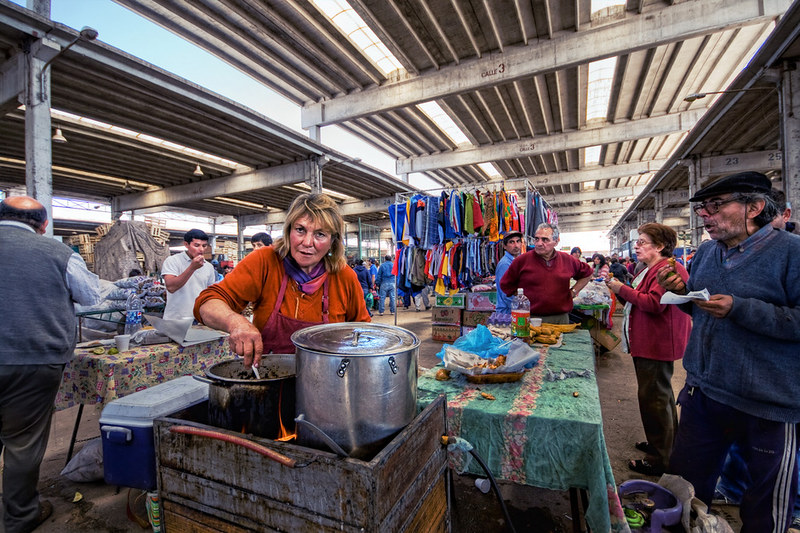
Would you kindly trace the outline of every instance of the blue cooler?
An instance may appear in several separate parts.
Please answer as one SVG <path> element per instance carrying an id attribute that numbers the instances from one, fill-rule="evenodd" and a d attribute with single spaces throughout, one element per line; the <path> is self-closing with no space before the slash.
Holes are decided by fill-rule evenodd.
<path id="1" fill-rule="evenodd" d="M 191 376 L 184 376 L 143 390 L 112 401 L 103 410 L 99 419 L 103 449 L 104 475 L 105 483 L 153 491 L 157 488 L 157 484 L 153 420 L 195 405 L 208 399 L 208 384 L 196 380 Z"/>

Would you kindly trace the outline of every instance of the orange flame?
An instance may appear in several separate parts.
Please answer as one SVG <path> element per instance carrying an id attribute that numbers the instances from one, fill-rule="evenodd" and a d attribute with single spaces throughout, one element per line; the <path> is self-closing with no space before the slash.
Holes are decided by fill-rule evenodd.
<path id="1" fill-rule="evenodd" d="M 279 422 L 279 434 L 276 440 L 286 442 L 296 439 L 296 432 L 290 433 L 288 429 L 284 425 L 282 418 L 282 408 L 283 385 L 282 381 L 280 387 L 281 388 L 279 396 L 278 412 Z"/>

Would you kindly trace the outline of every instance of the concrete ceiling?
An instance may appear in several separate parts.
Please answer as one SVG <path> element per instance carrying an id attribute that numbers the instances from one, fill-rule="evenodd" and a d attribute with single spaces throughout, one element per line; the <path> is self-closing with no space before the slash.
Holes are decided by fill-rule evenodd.
<path id="1" fill-rule="evenodd" d="M 722 175 L 740 171 L 753 170 L 764 172 L 780 183 L 783 157 L 780 132 L 781 116 L 780 92 L 778 88 L 783 70 L 795 68 L 800 57 L 800 2 L 795 2 L 785 14 L 770 37 L 748 65 L 728 87 L 729 92 L 718 96 L 713 105 L 674 153 L 664 164 L 647 186 L 644 193 L 628 206 L 624 214 L 616 221 L 612 231 L 621 235 L 621 241 L 627 240 L 627 232 L 636 227 L 640 212 L 654 209 L 657 194 L 666 199 L 665 204 L 688 204 L 689 166 L 697 165 L 700 180 L 698 188 Z"/>
<path id="2" fill-rule="evenodd" d="M 337 123 L 396 158 L 398 173 L 422 172 L 444 187 L 497 183 L 477 165 L 488 161 L 495 166 L 507 188 L 523 187 L 528 180 L 559 210 L 563 230 L 611 229 L 621 208 L 629 208 L 641 192 L 652 190 L 651 180 L 714 101 L 710 98 L 689 103 L 682 100 L 688 93 L 724 90 L 791 4 L 790 0 L 631 0 L 623 7 L 590 14 L 590 0 L 493 0 L 351 0 L 351 4 L 406 70 L 389 79 L 307 0 L 114 0 L 203 48 L 300 105 L 305 127 L 323 127 Z M 257 215 L 246 219 L 254 223 L 285 207 L 298 191 L 295 172 L 326 154 L 339 164 L 322 167 L 324 186 L 352 198 L 349 212 L 379 220 L 385 213 L 385 200 L 408 185 L 339 154 L 248 109 L 99 42 L 76 45 L 53 65 L 53 107 L 158 137 L 239 163 L 238 169 L 124 138 L 79 123 L 59 122 L 70 142 L 54 146 L 54 187 L 59 191 L 113 199 L 116 206 L 173 205 L 225 215 Z M 23 48 L 26 36 L 45 35 L 64 46 L 77 32 L 0 0 L 0 57 L 9 62 Z M 23 183 L 22 111 L 14 110 L 0 121 L 0 182 Z M 610 57 L 617 57 L 607 118 L 586 122 L 588 63 Z M 415 104 L 435 100 L 464 132 L 471 144 L 458 147 Z M 739 144 L 771 149 L 770 133 L 744 123 Z M 264 210 L 209 201 L 201 196 L 209 194 L 262 204 Z M 585 149 L 601 145 L 600 165 L 583 165 Z M 585 224 L 586 209 L 605 215 Z M 198 162 L 207 173 L 200 179 L 191 174 Z M 116 180 L 91 180 L 92 174 L 111 176 Z M 770 119 L 752 115 L 750 121 L 766 124 Z"/>
<path id="3" fill-rule="evenodd" d="M 688 93 L 721 90 L 733 80 L 791 2 L 750 0 L 629 1 L 626 6 L 590 14 L 590 0 L 494 0 L 353 0 L 349 3 L 401 63 L 405 72 L 390 78 L 365 57 L 309 0 L 228 0 L 223 3 L 191 0 L 114 0 L 214 54 L 301 105 L 304 127 L 343 126 L 396 158 L 398 173 L 423 172 L 445 187 L 482 184 L 493 181 L 477 164 L 490 161 L 508 184 L 530 180 L 556 208 L 588 204 L 605 208 L 605 204 L 634 199 L 631 194 L 648 183 L 653 174 L 632 169 L 667 159 L 706 110 L 711 100 L 683 101 Z M 588 63 L 616 56 L 607 120 L 586 122 Z M 465 133 L 472 146 L 457 146 L 415 105 L 435 100 Z M 599 168 L 582 164 L 586 147 L 601 145 L 599 179 L 585 179 Z M 559 217 L 564 227 L 577 226 L 573 216 Z M 614 221 L 610 219 L 595 224 L 595 229 L 609 229 Z M 594 198 L 596 190 L 615 191 L 610 197 Z"/>
<path id="4" fill-rule="evenodd" d="M 52 109 L 77 116 L 58 114 L 53 115 L 53 127 L 60 127 L 68 143 L 53 143 L 53 192 L 71 197 L 110 200 L 118 210 L 140 210 L 171 206 L 214 215 L 250 216 L 253 224 L 267 214 L 284 210 L 299 193 L 308 190 L 307 178 L 320 166 L 324 188 L 351 205 L 352 218 L 377 221 L 389 217 L 372 209 L 358 209 L 363 201 L 383 201 L 411 188 L 401 180 L 326 147 L 263 116 L 254 111 L 98 41 L 77 44 L 52 64 Z M 32 38 L 44 36 L 63 47 L 77 35 L 76 31 L 43 18 L 15 4 L 0 0 L 0 60 L 5 60 L 0 67 L 7 67 L 24 58 L 24 50 Z M 10 186 L 24 185 L 25 136 L 24 109 L 16 107 L 25 100 L 19 97 L 6 106 L 0 120 L 0 183 Z M 172 143 L 214 156 L 210 158 L 178 148 Z M 145 134 L 136 138 L 116 128 Z M 192 175 L 198 163 L 204 175 Z M 234 202 L 213 199 L 221 196 Z M 264 206 L 253 207 L 235 201 Z M 156 142 L 153 137 L 169 142 Z"/>

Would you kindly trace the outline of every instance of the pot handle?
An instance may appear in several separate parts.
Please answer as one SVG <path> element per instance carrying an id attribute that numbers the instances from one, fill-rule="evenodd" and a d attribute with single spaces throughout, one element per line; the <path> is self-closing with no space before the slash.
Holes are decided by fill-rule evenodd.
<path id="1" fill-rule="evenodd" d="M 314 424 L 306 420 L 304 414 L 300 414 L 295 418 L 295 422 L 308 428 L 330 448 L 336 454 L 342 457 L 349 457 L 348 453 L 343 450 L 337 443 L 320 428 Z"/>
<path id="2" fill-rule="evenodd" d="M 211 430 L 204 429 L 191 426 L 171 426 L 169 429 L 171 433 L 175 433 L 186 434 L 214 439 L 239 445 L 251 450 L 288 467 L 293 468 L 307 465 L 296 465 L 296 461 L 255 442 L 249 440 L 238 436 Z"/>

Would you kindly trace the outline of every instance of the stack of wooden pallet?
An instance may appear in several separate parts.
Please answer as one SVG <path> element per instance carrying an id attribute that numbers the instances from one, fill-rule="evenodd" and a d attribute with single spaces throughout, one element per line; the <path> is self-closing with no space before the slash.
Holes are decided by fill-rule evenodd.
<path id="1" fill-rule="evenodd" d="M 65 242 L 72 247 L 76 247 L 78 252 L 82 257 L 86 263 L 89 270 L 93 270 L 94 266 L 94 249 L 95 245 L 101 238 L 99 235 L 79 234 L 67 238 Z"/>
<path id="2" fill-rule="evenodd" d="M 170 233 L 166 229 L 166 221 L 165 219 L 145 217 L 145 224 L 149 227 L 151 235 L 155 241 L 162 245 L 169 243 Z"/>
<path id="3" fill-rule="evenodd" d="M 225 257 L 225 260 L 228 260 L 236 262 L 238 259 L 238 246 L 236 242 L 230 241 L 217 240 L 213 253 L 218 256 L 221 255 Z"/>

